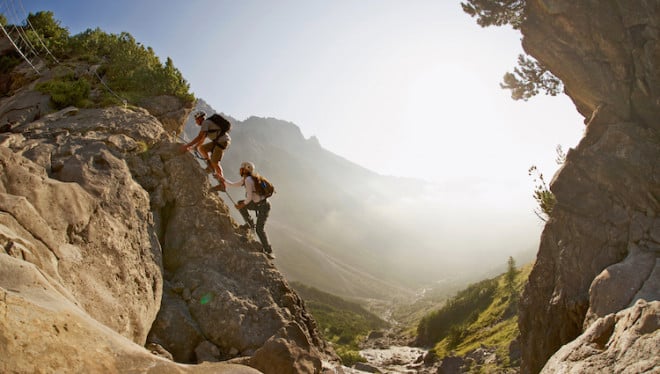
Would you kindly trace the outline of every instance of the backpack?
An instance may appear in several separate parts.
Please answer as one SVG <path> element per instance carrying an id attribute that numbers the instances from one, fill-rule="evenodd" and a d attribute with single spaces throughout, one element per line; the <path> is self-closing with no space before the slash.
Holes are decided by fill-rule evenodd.
<path id="1" fill-rule="evenodd" d="M 227 132 L 231 129 L 231 123 L 226 119 L 220 115 L 216 113 L 212 115 L 208 118 L 208 119 L 220 127 L 219 129 L 211 129 L 207 132 L 213 133 L 211 132 L 220 132 L 220 136 Z"/>
<path id="2" fill-rule="evenodd" d="M 275 189 L 272 183 L 264 177 L 260 175 L 251 175 L 255 183 L 255 189 L 256 193 L 267 198 L 271 197 L 275 193 Z"/>
<path id="3" fill-rule="evenodd" d="M 207 118 L 212 122 L 220 128 L 213 129 L 209 128 L 207 132 L 209 134 L 213 134 L 217 133 L 214 137 L 212 136 L 208 137 L 218 146 L 223 149 L 227 149 L 230 144 L 230 138 L 227 133 L 231 128 L 231 123 L 227 119 L 216 113 Z"/>

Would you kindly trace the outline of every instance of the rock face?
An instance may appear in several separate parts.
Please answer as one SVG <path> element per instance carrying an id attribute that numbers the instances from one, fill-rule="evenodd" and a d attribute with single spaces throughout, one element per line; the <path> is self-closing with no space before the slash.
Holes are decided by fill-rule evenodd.
<path id="1" fill-rule="evenodd" d="M 190 366 L 179 365 L 152 354 L 135 343 L 99 322 L 70 300 L 66 290 L 34 264 L 5 254 L 0 254 L 0 295 L 2 311 L 0 318 L 0 372 L 8 373 L 60 372 L 83 373 L 209 373 L 255 374 L 260 371 L 241 365 L 219 363 Z"/>
<path id="2" fill-rule="evenodd" d="M 168 134 L 180 134 L 183 130 L 184 124 L 192 108 L 192 104 L 185 106 L 181 99 L 171 96 L 160 96 L 147 98 L 140 101 L 139 105 L 146 109 L 160 121 L 163 127 Z"/>
<path id="3" fill-rule="evenodd" d="M 577 339 L 564 346 L 547 362 L 542 373 L 583 373 L 602 372 L 605 367 L 608 372 L 625 373 L 648 373 L 657 372 L 660 362 L 658 355 L 658 341 L 660 337 L 660 301 L 648 303 L 640 299 L 633 307 L 615 314 L 611 314 L 593 324 Z"/>
<path id="4" fill-rule="evenodd" d="M 263 256 L 257 241 L 237 235 L 226 204 L 210 190 L 207 177 L 191 154 L 183 154 L 169 133 L 178 131 L 174 119 L 166 127 L 145 108 L 68 109 L 49 113 L 42 96 L 31 91 L 34 82 L 19 88 L 13 79 L 11 96 L 0 99 L 0 118 L 12 124 L 11 132 L 0 133 L 0 358 L 0 372 L 70 371 L 75 372 L 178 372 L 251 373 L 260 371 L 242 365 L 207 362 L 234 359 L 266 373 L 312 373 L 321 371 L 321 360 L 336 361 L 338 357 L 324 343 L 303 303 L 276 268 Z M 163 357 L 173 357 L 178 363 L 205 363 L 197 365 L 180 365 Z M 168 113 L 181 114 L 181 109 L 172 109 Z"/>
<path id="5" fill-rule="evenodd" d="M 566 92 L 586 119 L 586 134 L 576 149 L 569 151 L 565 164 L 555 177 L 551 185 L 557 204 L 543 232 L 536 262 L 521 300 L 520 324 L 522 355 L 522 373 L 538 373 L 553 353 L 594 325 L 613 325 L 628 317 L 616 313 L 635 304 L 640 298 L 650 301 L 659 299 L 660 213 L 660 77 L 660 2 L 642 0 L 614 1 L 527 0 L 526 8 L 527 18 L 522 27 L 524 49 L 564 81 Z M 655 342 L 636 347 L 638 357 L 654 357 L 657 366 L 657 347 L 660 343 L 656 329 L 645 328 L 641 340 Z M 575 359 L 563 350 L 552 360 L 554 368 L 562 367 L 558 361 Z M 623 339 L 616 327 L 612 336 L 600 343 L 615 344 Z M 657 316 L 657 309 L 654 305 L 645 312 Z M 597 365 L 607 365 L 606 360 L 588 367 L 596 372 Z M 580 343 L 573 342 L 570 346 L 576 349 Z M 646 350 L 655 343 L 655 350 Z"/>
<path id="6" fill-rule="evenodd" d="M 61 117 L 59 112 L 21 128 L 22 133 L 5 136 L 1 147 L 0 206 L 3 231 L 2 240 L 5 254 L 31 263 L 53 280 L 71 302 L 78 305 L 93 318 L 139 344 L 143 345 L 159 307 L 162 289 L 161 252 L 154 234 L 148 195 L 133 179 L 126 163 L 119 159 L 116 152 L 130 152 L 138 146 L 136 140 L 159 137 L 157 124 L 152 117 L 140 112 L 133 117 L 119 109 L 104 111 L 66 112 L 72 115 Z M 115 121 L 103 127 L 103 118 Z M 112 133 L 127 126 L 124 134 Z M 105 142 L 118 149 L 113 153 Z"/>
<path id="7" fill-rule="evenodd" d="M 179 144 L 165 143 L 152 149 L 142 157 L 133 158 L 129 162 L 136 178 L 151 195 L 151 205 L 162 250 L 165 275 L 163 306 L 155 321 L 148 340 L 167 349 L 178 362 L 194 363 L 201 359 L 197 353 L 203 351 L 205 359 L 218 361 L 243 356 L 254 356 L 255 365 L 265 372 L 270 372 L 267 367 L 256 363 L 264 361 L 283 361 L 291 368 L 308 361 L 310 370 L 295 370 L 291 372 L 312 372 L 321 370 L 321 357 L 331 356 L 319 335 L 314 321 L 305 309 L 302 301 L 262 252 L 259 244 L 236 233 L 237 224 L 230 218 L 228 208 L 216 194 L 207 192 L 210 187 L 206 175 L 191 155 L 179 155 Z"/>

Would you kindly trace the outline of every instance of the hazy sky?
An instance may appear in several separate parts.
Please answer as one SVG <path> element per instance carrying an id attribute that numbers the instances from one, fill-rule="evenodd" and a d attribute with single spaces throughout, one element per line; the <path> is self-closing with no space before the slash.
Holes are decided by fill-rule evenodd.
<path id="1" fill-rule="evenodd" d="M 138 41 L 153 48 L 163 61 L 168 55 L 190 84 L 192 92 L 216 109 L 242 120 L 252 115 L 284 119 L 299 125 L 305 136 L 317 135 L 323 147 L 381 174 L 423 177 L 488 200 L 496 196 L 502 205 L 521 206 L 533 221 L 532 182 L 526 171 L 535 163 L 549 177 L 557 170 L 555 148 L 559 143 L 566 149 L 577 144 L 584 128 L 582 120 L 567 97 L 538 96 L 525 103 L 511 100 L 509 91 L 498 88 L 504 73 L 512 70 L 521 51 L 520 34 L 509 28 L 482 28 L 461 10 L 459 0 L 193 0 L 185 1 L 150 0 L 12 1 L 17 15 L 50 9 L 72 35 L 96 26 L 109 33 L 130 32 Z M 13 21 L 11 8 L 1 9 Z"/>

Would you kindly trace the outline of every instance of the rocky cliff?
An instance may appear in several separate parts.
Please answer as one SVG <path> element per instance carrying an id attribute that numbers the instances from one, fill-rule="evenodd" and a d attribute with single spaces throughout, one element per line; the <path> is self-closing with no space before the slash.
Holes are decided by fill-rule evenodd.
<path id="1" fill-rule="evenodd" d="M 519 322 L 523 352 L 522 373 L 537 373 L 562 345 L 572 342 L 556 354 L 545 367 L 545 372 L 592 372 L 613 370 L 615 360 L 619 372 L 649 372 L 660 365 L 657 349 L 660 344 L 659 322 L 660 268 L 660 136 L 660 2 L 656 0 L 595 1 L 548 0 L 526 0 L 526 21 L 522 27 L 524 48 L 564 82 L 566 91 L 585 118 L 586 127 L 585 136 L 576 148 L 568 152 L 566 162 L 550 184 L 558 202 L 543 232 L 536 262 L 523 295 Z"/>
<path id="2" fill-rule="evenodd" d="M 172 98 L 153 98 L 144 107 L 89 109 L 68 108 L 57 112 L 48 109 L 48 97 L 33 91 L 35 83 L 49 78 L 48 72 L 39 77 L 22 65 L 2 77 L 5 89 L 0 104 L 0 123 L 7 124 L 0 138 L 0 372 L 114 372 L 313 373 L 322 371 L 322 360 L 334 361 L 337 357 L 321 338 L 301 299 L 288 285 L 283 276 L 263 254 L 254 238 L 236 235 L 235 223 L 222 199 L 209 191 L 208 178 L 191 154 L 182 154 L 170 131 L 179 131 L 190 108 L 178 107 Z"/>

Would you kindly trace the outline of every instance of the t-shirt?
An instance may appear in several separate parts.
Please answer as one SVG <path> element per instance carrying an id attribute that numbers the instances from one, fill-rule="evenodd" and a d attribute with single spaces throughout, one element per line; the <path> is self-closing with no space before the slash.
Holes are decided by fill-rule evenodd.
<path id="1" fill-rule="evenodd" d="M 247 176 L 236 182 L 232 182 L 228 180 L 225 180 L 225 184 L 228 186 L 233 186 L 235 187 L 244 186 L 246 191 L 246 202 L 254 201 L 253 202 L 257 203 L 265 198 L 256 192 L 255 184 L 254 180 L 252 176 Z"/>
<path id="2" fill-rule="evenodd" d="M 220 126 L 211 121 L 207 119 L 202 122 L 200 131 L 205 131 L 208 135 L 206 136 L 213 140 L 214 139 L 219 135 L 220 131 Z M 209 134 L 209 131 L 213 131 L 211 132 Z"/>

